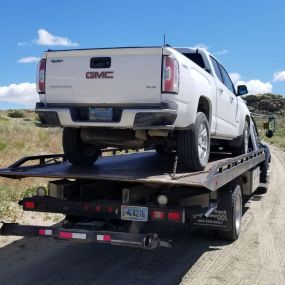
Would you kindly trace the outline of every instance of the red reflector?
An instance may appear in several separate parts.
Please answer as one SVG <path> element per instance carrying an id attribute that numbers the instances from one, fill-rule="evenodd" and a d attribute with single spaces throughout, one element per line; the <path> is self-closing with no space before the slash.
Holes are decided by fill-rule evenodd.
<path id="1" fill-rule="evenodd" d="M 161 211 L 153 211 L 152 214 L 152 218 L 155 219 L 164 219 L 165 215 L 165 213 Z"/>
<path id="2" fill-rule="evenodd" d="M 178 212 L 169 212 L 168 215 L 168 220 L 172 220 L 176 221 L 180 220 L 180 213 Z"/>
<path id="3" fill-rule="evenodd" d="M 108 209 L 109 214 L 110 213 L 114 212 L 113 211 L 113 210 L 110 206 Z"/>
<path id="4" fill-rule="evenodd" d="M 101 210 L 101 206 L 97 205 L 99 206 L 96 206 L 95 210 L 96 208 L 96 212 L 100 212 Z"/>
<path id="5" fill-rule="evenodd" d="M 111 235 L 104 235 L 104 241 L 111 241 Z"/>
<path id="6" fill-rule="evenodd" d="M 45 229 L 39 229 L 38 234 L 41 235 L 45 235 Z"/>
<path id="7" fill-rule="evenodd" d="M 70 232 L 59 232 L 59 236 L 60 238 L 64 238 L 71 239 L 72 237 L 72 233 Z"/>
<path id="8" fill-rule="evenodd" d="M 24 204 L 24 208 L 27 209 L 34 209 L 35 207 L 35 202 L 31 201 L 25 201 Z"/>

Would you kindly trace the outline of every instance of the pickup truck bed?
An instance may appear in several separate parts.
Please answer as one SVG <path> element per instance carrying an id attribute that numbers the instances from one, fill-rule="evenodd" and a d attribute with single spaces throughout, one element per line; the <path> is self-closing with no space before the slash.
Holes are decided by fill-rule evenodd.
<path id="1" fill-rule="evenodd" d="M 25 157 L 7 168 L 0 169 L 0 176 L 19 179 L 27 177 L 55 178 L 76 179 L 105 180 L 138 183 L 167 184 L 185 186 L 203 187 L 212 191 L 216 190 L 237 177 L 256 166 L 264 160 L 264 150 L 260 149 L 247 154 L 236 157 L 232 157 L 227 153 L 212 154 L 210 161 L 204 171 L 198 172 L 184 172 L 178 168 L 175 172 L 175 163 L 178 158 L 174 156 L 166 157 L 159 155 L 152 151 L 148 151 L 122 155 L 116 155 L 108 157 L 100 157 L 95 165 L 90 167 L 78 166 L 74 166 L 64 160 L 64 155 L 44 155 Z"/>

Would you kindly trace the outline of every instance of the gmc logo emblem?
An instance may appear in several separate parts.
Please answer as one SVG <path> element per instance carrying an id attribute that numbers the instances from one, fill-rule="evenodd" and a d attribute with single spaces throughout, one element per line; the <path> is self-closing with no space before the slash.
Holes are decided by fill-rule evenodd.
<path id="1" fill-rule="evenodd" d="M 106 72 L 87 72 L 86 75 L 86 79 L 110 79 L 114 78 L 114 73 L 113 71 L 110 71 Z"/>

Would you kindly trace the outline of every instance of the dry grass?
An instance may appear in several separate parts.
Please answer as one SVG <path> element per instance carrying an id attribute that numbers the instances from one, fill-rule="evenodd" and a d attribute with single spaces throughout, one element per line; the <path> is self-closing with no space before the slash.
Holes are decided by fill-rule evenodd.
<path id="1" fill-rule="evenodd" d="M 0 167 L 6 167 L 14 162 L 24 156 L 48 153 L 62 153 L 61 134 L 61 129 L 57 128 L 53 128 L 47 129 L 36 127 L 37 118 L 35 114 L 32 112 L 25 111 L 25 118 L 11 118 L 7 116 L 8 111 L 0 111 Z M 29 178 L 21 180 L 13 180 L 4 178 L 0 178 L 0 217 L 10 213 L 10 206 L 11 202 L 16 202 L 20 199 L 35 192 L 38 185 L 46 186 L 47 181 L 43 179 L 33 178 Z"/>

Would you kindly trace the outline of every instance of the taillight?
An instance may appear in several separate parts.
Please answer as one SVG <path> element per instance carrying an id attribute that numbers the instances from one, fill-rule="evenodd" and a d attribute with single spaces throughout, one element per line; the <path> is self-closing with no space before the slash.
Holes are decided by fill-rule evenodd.
<path id="1" fill-rule="evenodd" d="M 30 209 L 35 209 L 35 202 L 33 201 L 24 201 L 23 206 L 23 207 L 25 210 Z"/>
<path id="2" fill-rule="evenodd" d="M 165 213 L 162 211 L 153 211 L 152 214 L 152 219 L 157 220 L 164 220 L 165 216 Z"/>
<path id="3" fill-rule="evenodd" d="M 182 219 L 181 214 L 182 213 L 176 212 L 168 212 L 168 220 L 171 221 L 180 221 Z"/>
<path id="4" fill-rule="evenodd" d="M 162 92 L 171 93 L 178 93 L 179 87 L 179 65 L 176 59 L 171 56 L 164 56 L 163 59 L 163 68 L 162 81 L 163 79 L 162 86 Z"/>
<path id="5" fill-rule="evenodd" d="M 45 93 L 45 81 L 46 65 L 46 61 L 47 60 L 43 59 L 39 62 L 38 71 L 37 85 L 38 93 Z"/>

